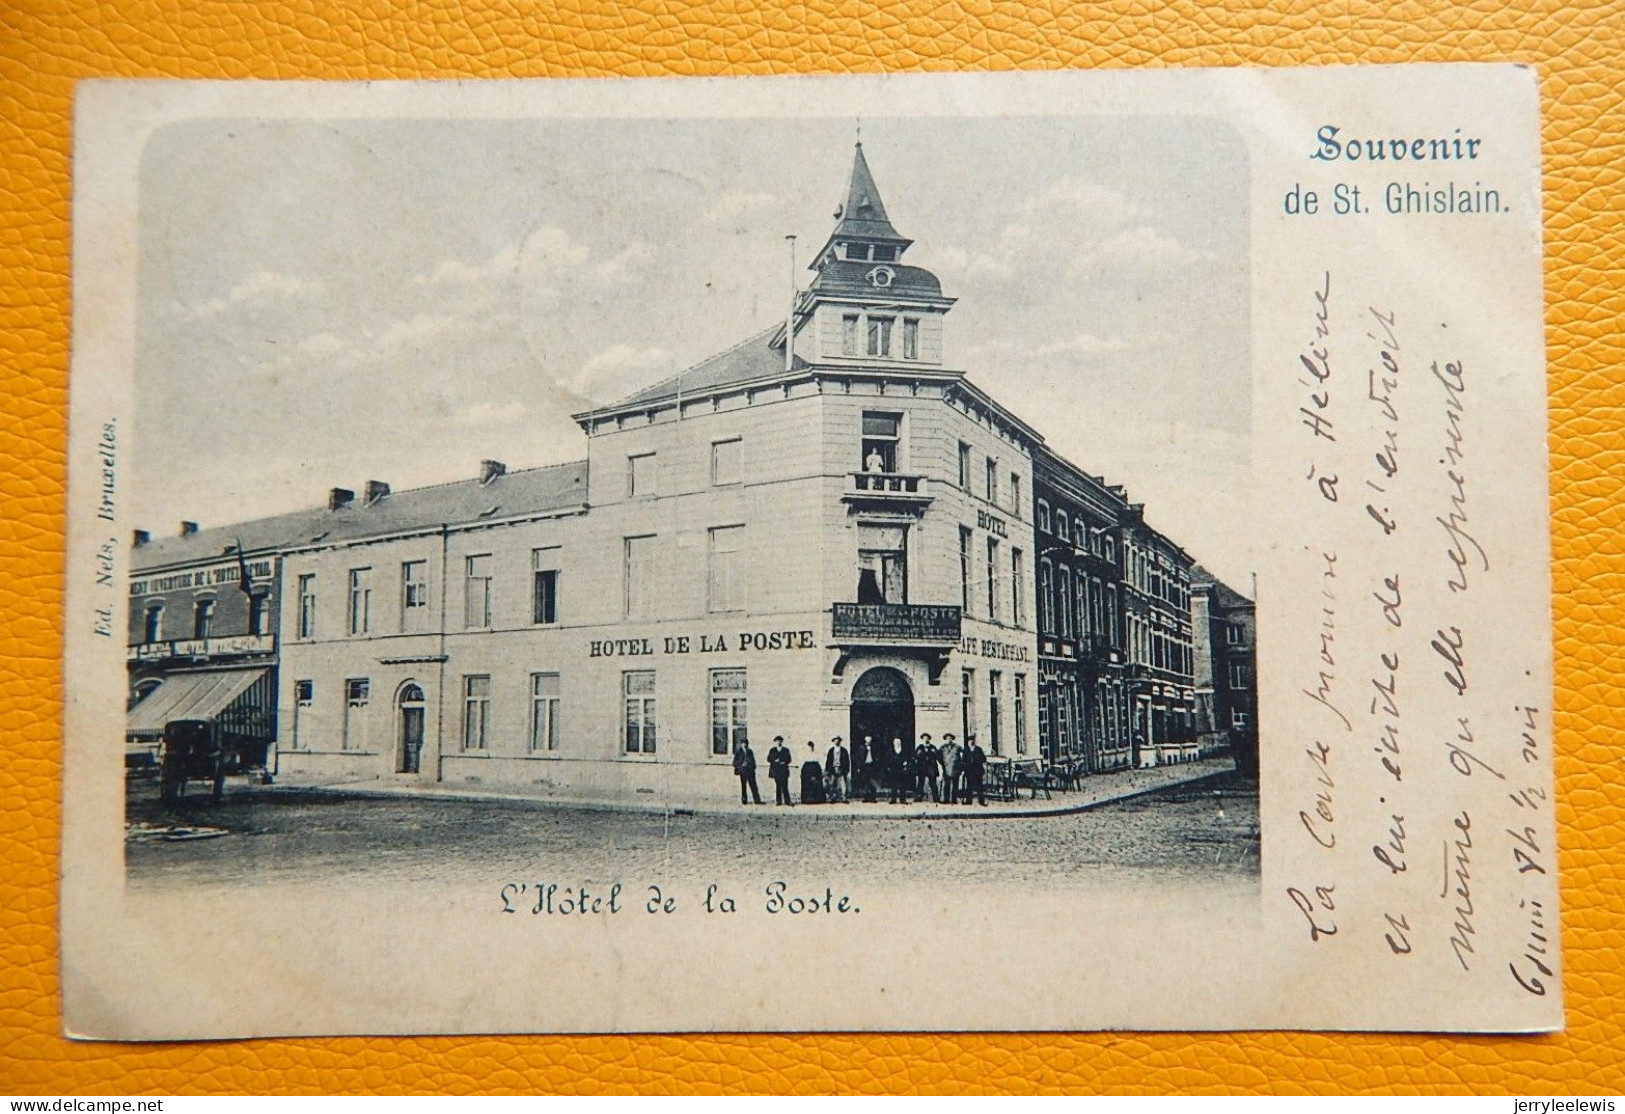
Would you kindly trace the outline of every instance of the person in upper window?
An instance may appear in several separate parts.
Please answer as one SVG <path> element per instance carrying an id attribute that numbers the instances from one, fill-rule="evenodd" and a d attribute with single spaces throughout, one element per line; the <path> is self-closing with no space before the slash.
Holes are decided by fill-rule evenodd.
<path id="1" fill-rule="evenodd" d="M 872 447 L 864 462 L 864 470 L 869 473 L 881 473 L 887 471 L 884 457 L 877 447 Z"/>

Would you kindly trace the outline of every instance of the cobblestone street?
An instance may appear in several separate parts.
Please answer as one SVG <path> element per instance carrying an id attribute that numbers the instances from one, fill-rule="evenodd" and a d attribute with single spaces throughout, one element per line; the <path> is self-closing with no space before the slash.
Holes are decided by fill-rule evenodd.
<path id="1" fill-rule="evenodd" d="M 934 883 L 1093 884 L 1210 880 L 1250 883 L 1259 871 L 1257 785 L 1225 773 L 1077 813 L 1041 817 L 926 819 L 812 817 L 801 811 L 765 808 L 699 815 L 611 811 L 526 802 L 366 797 L 335 792 L 255 790 L 232 793 L 217 805 L 201 794 L 170 810 L 159 804 L 155 786 L 131 787 L 127 860 L 131 885 L 145 889 L 174 885 L 239 886 L 342 881 L 459 883 L 498 876 L 611 878 L 653 870 L 670 877 L 752 878 L 793 867 L 796 871 L 902 884 L 928 875 Z"/>

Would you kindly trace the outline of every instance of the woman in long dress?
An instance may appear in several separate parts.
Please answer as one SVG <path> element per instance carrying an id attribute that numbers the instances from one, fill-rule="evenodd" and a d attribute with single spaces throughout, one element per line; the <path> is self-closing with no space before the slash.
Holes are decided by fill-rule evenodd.
<path id="1" fill-rule="evenodd" d="M 801 804 L 826 803 L 826 796 L 824 782 L 823 766 L 818 757 L 815 744 L 811 741 L 807 742 L 808 753 L 801 767 Z"/>

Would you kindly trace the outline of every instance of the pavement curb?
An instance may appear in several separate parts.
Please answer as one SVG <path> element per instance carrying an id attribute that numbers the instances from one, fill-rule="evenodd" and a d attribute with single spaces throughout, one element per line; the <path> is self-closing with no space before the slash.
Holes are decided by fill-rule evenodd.
<path id="1" fill-rule="evenodd" d="M 259 791 L 272 795 L 311 794 L 389 799 L 449 800 L 540 808 L 556 808 L 665 815 L 773 816 L 819 821 L 903 819 L 926 820 L 1039 818 L 1072 814 L 1175 787 L 1194 784 L 1235 771 L 1229 760 L 1211 760 L 1164 768 L 1180 776 L 1148 778 L 1137 783 L 1107 787 L 1105 792 L 1084 799 L 1032 801 L 1025 807 L 1011 807 L 1013 802 L 1000 802 L 984 806 L 929 807 L 876 804 L 798 805 L 793 808 L 707 803 L 607 800 L 599 798 L 572 798 L 486 791 L 466 791 L 453 788 L 380 785 L 375 783 L 335 783 L 307 786 L 274 786 Z"/>

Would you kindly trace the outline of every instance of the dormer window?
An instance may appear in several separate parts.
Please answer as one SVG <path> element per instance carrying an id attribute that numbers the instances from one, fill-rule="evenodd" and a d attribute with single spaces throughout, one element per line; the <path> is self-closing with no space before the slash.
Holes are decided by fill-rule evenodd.
<path id="1" fill-rule="evenodd" d="M 847 243 L 845 247 L 845 258 L 849 261 L 865 262 L 870 260 L 870 246 L 866 244 Z"/>
<path id="2" fill-rule="evenodd" d="M 872 257 L 875 262 L 893 262 L 897 260 L 898 256 L 897 248 L 893 245 L 874 245 Z"/>

